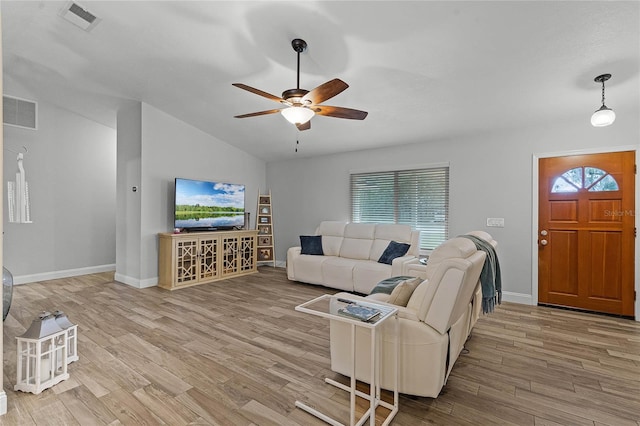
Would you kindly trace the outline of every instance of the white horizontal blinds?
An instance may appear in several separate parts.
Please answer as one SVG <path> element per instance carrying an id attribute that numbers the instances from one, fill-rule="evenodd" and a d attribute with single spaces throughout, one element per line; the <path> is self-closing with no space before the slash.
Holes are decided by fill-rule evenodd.
<path id="1" fill-rule="evenodd" d="M 387 223 L 395 223 L 396 215 L 396 178 L 394 172 L 383 172 L 379 173 L 351 174 L 351 183 L 352 222 Z"/>
<path id="2" fill-rule="evenodd" d="M 351 174 L 352 222 L 361 222 L 390 223 L 406 224 L 417 230 L 421 230 L 421 240 L 420 245 L 422 249 L 433 249 L 448 238 L 448 198 L 449 178 L 448 167 L 438 167 L 425 169 Z"/>
<path id="3" fill-rule="evenodd" d="M 413 229 L 421 230 L 421 249 L 433 249 L 443 242 L 448 238 L 448 211 L 449 199 L 448 195 L 449 183 L 449 172 L 448 167 L 432 168 L 397 172 L 398 180 L 398 208 L 399 214 L 397 223 L 411 225 Z"/>

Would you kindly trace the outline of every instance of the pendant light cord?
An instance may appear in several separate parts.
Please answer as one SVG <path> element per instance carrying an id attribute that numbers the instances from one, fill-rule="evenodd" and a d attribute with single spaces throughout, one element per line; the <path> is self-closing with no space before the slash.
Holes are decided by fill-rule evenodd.
<path id="1" fill-rule="evenodd" d="M 604 107 L 605 103 L 605 82 L 603 78 L 602 83 L 602 104 Z"/>

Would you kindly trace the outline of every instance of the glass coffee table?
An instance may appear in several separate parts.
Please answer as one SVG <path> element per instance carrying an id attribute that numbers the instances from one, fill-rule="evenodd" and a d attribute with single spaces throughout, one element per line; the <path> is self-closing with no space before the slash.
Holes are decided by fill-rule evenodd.
<path id="1" fill-rule="evenodd" d="M 351 336 L 350 340 L 351 348 L 351 368 L 350 387 L 329 378 L 325 378 L 325 382 L 350 393 L 350 426 L 359 426 L 364 424 L 368 418 L 370 425 L 375 425 L 375 414 L 377 406 L 381 406 L 391 410 L 381 425 L 388 425 L 398 412 L 398 360 L 399 356 L 398 321 L 398 309 L 392 306 L 338 297 L 326 294 L 294 307 L 296 311 L 302 312 L 349 324 Z M 378 329 L 390 320 L 394 322 L 393 334 L 395 342 L 393 352 L 394 377 L 393 398 L 393 403 L 389 403 L 381 399 L 380 375 L 381 334 Z M 370 333 L 370 353 L 371 365 L 369 395 L 356 389 L 356 331 L 357 327 L 367 329 Z M 296 401 L 295 406 L 334 426 L 343 426 L 345 425 L 300 401 Z M 356 420 L 356 396 L 369 401 L 369 407 L 360 418 Z"/>

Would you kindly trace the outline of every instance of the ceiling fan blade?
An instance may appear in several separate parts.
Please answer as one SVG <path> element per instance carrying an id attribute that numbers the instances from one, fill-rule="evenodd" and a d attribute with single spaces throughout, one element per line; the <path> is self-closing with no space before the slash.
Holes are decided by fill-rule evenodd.
<path id="1" fill-rule="evenodd" d="M 296 126 L 300 132 L 301 131 L 307 130 L 311 128 L 311 120 L 308 121 L 304 123 L 297 123 Z"/>
<path id="2" fill-rule="evenodd" d="M 250 92 L 264 97 L 271 100 L 279 103 L 283 103 L 284 101 L 282 98 L 263 91 L 241 83 L 233 83 L 232 85 Z"/>
<path id="3" fill-rule="evenodd" d="M 349 87 L 348 84 L 339 79 L 336 78 L 325 83 L 315 88 L 306 94 L 302 99 L 302 104 L 306 100 L 310 100 L 312 104 L 319 104 L 335 96 L 343 91 Z"/>
<path id="4" fill-rule="evenodd" d="M 338 118 L 360 120 L 364 120 L 368 114 L 368 112 L 359 110 L 341 107 L 319 105 L 312 108 L 317 113 L 315 114 L 326 116 Z"/>
<path id="5" fill-rule="evenodd" d="M 277 113 L 281 111 L 281 109 L 271 109 L 273 110 L 268 110 L 251 113 L 240 115 L 234 116 L 234 118 L 245 118 L 258 116 L 270 114 Z"/>

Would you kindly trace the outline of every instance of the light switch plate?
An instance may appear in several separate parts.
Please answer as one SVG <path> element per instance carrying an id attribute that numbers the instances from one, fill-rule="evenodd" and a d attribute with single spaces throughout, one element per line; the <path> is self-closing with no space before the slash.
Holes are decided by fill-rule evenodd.
<path id="1" fill-rule="evenodd" d="M 487 218 L 486 225 L 488 227 L 504 227 L 504 218 Z"/>

